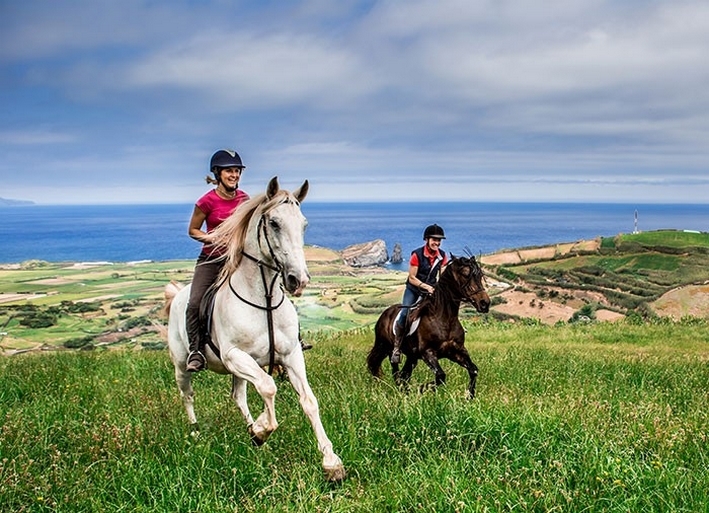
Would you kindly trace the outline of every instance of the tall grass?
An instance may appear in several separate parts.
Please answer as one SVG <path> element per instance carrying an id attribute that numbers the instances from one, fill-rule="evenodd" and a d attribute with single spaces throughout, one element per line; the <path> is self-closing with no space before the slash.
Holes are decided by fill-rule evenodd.
<path id="1" fill-rule="evenodd" d="M 34 354 L 0 359 L 0 511 L 114 512 L 211 511 L 219 512 L 306 511 L 472 511 L 709 512 L 708 441 L 709 327 L 706 322 L 689 319 L 679 323 L 528 326 L 496 322 L 467 324 L 467 345 L 480 369 L 477 399 L 465 400 L 467 373 L 444 360 L 449 385 L 434 392 L 402 394 L 388 379 L 375 380 L 366 373 L 364 359 L 373 339 L 368 329 L 337 335 L 314 335 L 315 349 L 306 353 L 310 382 L 318 398 L 325 427 L 348 471 L 348 479 L 338 486 L 324 482 L 314 438 L 291 387 L 280 379 L 276 404 L 279 428 L 262 448 L 252 447 L 237 409 L 230 401 L 228 379 L 207 372 L 195 376 L 196 407 L 203 433 L 197 439 L 190 437 L 166 352 L 105 351 Z M 423 364 L 415 371 L 412 382 L 417 386 L 433 379 Z M 249 401 L 255 413 L 261 409 L 260 399 L 251 392 Z"/>

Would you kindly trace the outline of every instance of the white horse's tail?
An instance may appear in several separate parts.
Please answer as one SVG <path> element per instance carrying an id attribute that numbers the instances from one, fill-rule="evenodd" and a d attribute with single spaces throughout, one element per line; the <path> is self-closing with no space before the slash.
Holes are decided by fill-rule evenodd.
<path id="1" fill-rule="evenodd" d="M 185 285 L 172 280 L 166 285 L 164 293 L 165 299 L 165 304 L 163 308 L 163 313 L 166 317 L 169 316 L 170 307 L 175 297 L 180 290 L 184 288 Z"/>
<path id="2" fill-rule="evenodd" d="M 169 314 L 171 305 L 178 292 L 186 286 L 173 280 L 167 284 L 164 291 L 165 303 L 161 311 L 163 317 L 169 318 Z M 152 321 L 152 324 L 163 339 L 167 340 L 168 336 L 168 331 L 167 326 L 157 321 Z"/>

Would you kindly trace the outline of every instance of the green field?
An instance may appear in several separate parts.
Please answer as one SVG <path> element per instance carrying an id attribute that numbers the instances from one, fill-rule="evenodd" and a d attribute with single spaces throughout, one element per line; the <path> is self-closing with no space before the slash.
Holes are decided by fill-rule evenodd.
<path id="1" fill-rule="evenodd" d="M 12 267 L 0 268 L 0 349 L 9 352 L 51 348 L 121 346 L 154 348 L 165 343 L 154 324 L 166 324 L 162 311 L 165 285 L 173 280 L 186 284 L 192 279 L 193 261 L 146 262 L 133 264 L 108 264 L 81 266 L 70 263 L 33 262 Z M 379 270 L 351 270 L 340 261 L 310 262 L 312 280 L 302 297 L 293 299 L 300 316 L 301 326 L 306 336 L 321 332 L 334 332 L 373 325 L 377 317 L 386 306 L 400 301 L 405 273 Z"/>
<path id="2" fill-rule="evenodd" d="M 574 252 L 539 261 L 497 266 L 489 271 L 512 283 L 520 281 L 536 290 L 553 287 L 560 289 L 598 292 L 603 295 L 608 306 L 626 315 L 651 316 L 652 312 L 648 305 L 676 287 L 694 284 L 701 284 L 709 281 L 709 233 L 699 233 L 670 230 L 664 230 L 634 234 L 622 234 L 612 238 L 603 238 L 599 250 Z"/>
<path id="3" fill-rule="evenodd" d="M 229 401 L 229 380 L 205 371 L 195 376 L 196 410 L 203 434 L 191 438 L 164 342 L 154 324 L 166 322 L 161 313 L 164 286 L 169 280 L 190 281 L 194 262 L 153 262 L 82 267 L 67 263 L 30 262 L 0 269 L 0 466 L 0 512 L 192 511 L 213 512 L 414 512 L 709 512 L 709 317 L 686 317 L 677 321 L 650 315 L 647 302 L 673 287 L 707 281 L 707 234 L 655 232 L 605 239 L 598 251 L 486 269 L 486 273 L 526 287 L 575 287 L 600 291 L 629 316 L 615 323 L 573 322 L 544 325 L 533 318 L 506 318 L 462 310 L 467 347 L 480 370 L 476 400 L 466 400 L 467 372 L 444 360 L 449 385 L 434 392 L 419 393 L 433 377 L 423 363 L 414 371 L 412 393 L 398 391 L 389 376 L 377 381 L 366 372 L 365 357 L 373 342 L 372 325 L 383 308 L 400 300 L 404 273 L 346 268 L 338 259 L 308 262 L 313 278 L 303 297 L 295 299 L 306 338 L 316 347 L 305 353 L 310 383 L 320 402 L 322 421 L 349 474 L 339 486 L 324 481 L 314 437 L 291 386 L 279 376 L 276 403 L 279 428 L 262 448 L 252 446 L 237 408 Z M 249 398 L 252 412 L 258 413 L 263 405 L 251 388 Z"/>
<path id="4" fill-rule="evenodd" d="M 290 385 L 279 377 L 276 407 L 280 427 L 262 448 L 252 447 L 237 409 L 230 401 L 228 379 L 207 372 L 196 375 L 197 411 L 203 434 L 191 440 L 166 351 L 111 351 L 31 353 L 0 359 L 0 511 L 73 512 L 120 511 L 287 512 L 432 511 L 709 512 L 709 422 L 707 386 L 709 379 L 709 325 L 703 319 L 679 322 L 629 323 L 543 326 L 504 323 L 492 320 L 467 323 L 467 346 L 480 368 L 477 399 L 465 400 L 466 372 L 444 360 L 449 385 L 435 392 L 402 394 L 389 379 L 375 380 L 365 371 L 365 357 L 373 338 L 368 328 L 313 336 L 314 349 L 306 353 L 310 382 L 320 402 L 323 423 L 350 476 L 340 485 L 325 483 L 314 438 Z M 433 378 L 423 365 L 413 375 L 414 386 Z M 258 413 L 262 402 L 251 394 L 251 409 Z"/>

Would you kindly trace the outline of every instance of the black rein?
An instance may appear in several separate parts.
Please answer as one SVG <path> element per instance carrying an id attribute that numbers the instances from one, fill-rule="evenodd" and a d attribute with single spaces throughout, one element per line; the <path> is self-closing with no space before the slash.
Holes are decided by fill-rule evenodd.
<path id="1" fill-rule="evenodd" d="M 272 375 L 275 364 L 275 336 L 273 322 L 273 311 L 279 308 L 283 303 L 285 299 L 285 292 L 282 292 L 282 296 L 277 305 L 273 306 L 273 293 L 278 277 L 282 275 L 283 270 L 274 253 L 267 232 L 266 225 L 263 221 L 265 217 L 261 217 L 257 231 L 259 246 L 260 247 L 261 230 L 263 230 L 263 236 L 268 247 L 271 258 L 276 265 L 275 266 L 254 257 L 243 251 L 242 255 L 256 263 L 259 267 L 262 280 L 265 291 L 266 306 L 262 306 L 252 302 L 241 296 L 233 287 L 230 279 L 229 286 L 233 294 L 243 302 L 257 309 L 266 311 L 267 315 L 267 320 L 269 340 L 269 361 L 268 374 Z M 267 283 L 265 267 L 275 272 L 271 280 L 270 285 Z"/>

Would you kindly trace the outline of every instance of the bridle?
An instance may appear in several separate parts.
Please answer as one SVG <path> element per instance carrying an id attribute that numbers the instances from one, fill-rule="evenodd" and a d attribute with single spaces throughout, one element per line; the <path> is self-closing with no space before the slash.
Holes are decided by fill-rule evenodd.
<path id="1" fill-rule="evenodd" d="M 274 252 L 268 235 L 267 224 L 264 220 L 268 214 L 263 214 L 259 220 L 257 228 L 257 237 L 258 247 L 261 248 L 261 233 L 268 247 L 270 258 L 276 265 L 271 264 L 242 251 L 242 255 L 248 259 L 256 263 L 259 269 L 265 292 L 265 306 L 257 304 L 241 296 L 234 288 L 230 280 L 228 280 L 230 289 L 237 298 L 248 305 L 261 310 L 266 311 L 267 319 L 269 342 L 269 361 L 268 374 L 272 375 L 275 362 L 275 339 L 273 323 L 273 311 L 279 308 L 283 303 L 285 299 L 285 293 L 281 286 L 281 299 L 275 306 L 273 304 L 274 291 L 278 278 L 283 276 L 283 267 L 278 260 Z M 266 275 L 266 268 L 274 272 L 269 285 Z"/>
<path id="2" fill-rule="evenodd" d="M 465 302 L 473 303 L 472 297 L 479 293 L 484 291 L 483 280 L 484 276 L 481 269 L 477 263 L 477 261 L 473 258 L 471 261 L 469 258 L 469 264 L 466 266 L 471 269 L 471 273 L 467 280 L 461 288 L 460 286 L 460 290 L 467 290 L 470 286 L 471 282 L 477 277 L 480 276 L 480 285 L 472 292 L 466 295 L 466 297 L 462 297 L 458 300 Z"/>

